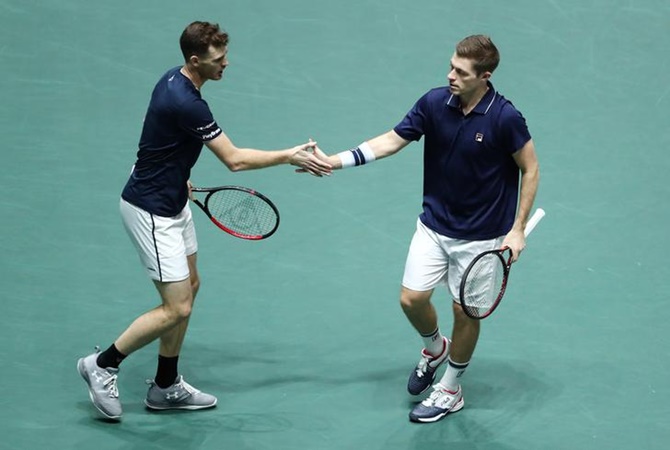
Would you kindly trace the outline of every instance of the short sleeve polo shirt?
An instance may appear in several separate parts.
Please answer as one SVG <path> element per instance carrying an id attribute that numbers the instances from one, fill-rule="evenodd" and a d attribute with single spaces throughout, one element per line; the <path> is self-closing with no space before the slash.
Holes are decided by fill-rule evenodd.
<path id="1" fill-rule="evenodd" d="M 180 67 L 175 67 L 164 74 L 154 88 L 145 118 L 135 166 L 121 195 L 125 200 L 153 214 L 169 217 L 179 214 L 188 200 L 187 182 L 190 176 L 190 172 L 201 152 L 203 143 L 219 136 L 222 132 L 212 114 L 208 105 L 191 81 L 180 72 Z"/>
<path id="2" fill-rule="evenodd" d="M 423 211 L 420 218 L 427 227 L 445 236 L 457 239 L 474 240 L 492 239 L 505 234 L 511 229 L 515 218 L 519 187 L 519 169 L 511 155 L 521 149 L 531 138 L 524 118 L 511 102 L 495 91 L 490 82 L 488 91 L 475 108 L 465 117 L 461 110 L 459 97 L 450 93 L 449 87 L 439 87 L 431 90 L 421 97 L 394 130 L 403 139 L 417 141 L 424 136 L 424 162 Z"/>

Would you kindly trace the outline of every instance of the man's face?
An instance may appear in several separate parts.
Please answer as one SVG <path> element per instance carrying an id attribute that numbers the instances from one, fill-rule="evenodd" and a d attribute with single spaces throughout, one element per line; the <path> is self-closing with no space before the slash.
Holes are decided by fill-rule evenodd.
<path id="1" fill-rule="evenodd" d="M 197 66 L 198 72 L 203 79 L 208 80 L 221 80 L 223 73 L 228 64 L 227 55 L 228 50 L 227 47 L 218 48 L 216 47 L 210 46 L 207 54 L 197 59 L 198 63 Z"/>
<path id="2" fill-rule="evenodd" d="M 452 94 L 466 97 L 485 84 L 490 75 L 489 71 L 477 75 L 473 67 L 473 60 L 460 57 L 454 53 L 450 62 L 450 70 L 448 74 L 449 87 Z"/>

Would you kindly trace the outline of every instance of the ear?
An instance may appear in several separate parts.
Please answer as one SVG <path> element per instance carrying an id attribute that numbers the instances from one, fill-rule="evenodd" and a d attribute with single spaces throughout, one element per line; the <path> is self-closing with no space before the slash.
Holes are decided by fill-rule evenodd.
<path id="1" fill-rule="evenodd" d="M 481 79 L 484 80 L 489 80 L 491 78 L 492 74 L 491 72 L 487 71 L 482 74 L 481 75 Z"/>
<path id="2" fill-rule="evenodd" d="M 188 63 L 193 66 L 196 67 L 199 65 L 199 60 L 198 56 L 194 55 L 191 55 L 189 58 Z"/>

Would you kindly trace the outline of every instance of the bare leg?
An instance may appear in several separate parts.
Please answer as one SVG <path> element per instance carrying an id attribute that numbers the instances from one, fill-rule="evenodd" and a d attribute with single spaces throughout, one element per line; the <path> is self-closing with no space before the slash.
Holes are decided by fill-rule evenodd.
<path id="1" fill-rule="evenodd" d="M 402 286 L 400 300 L 401 306 L 406 316 L 415 329 L 420 333 L 424 335 L 434 332 L 438 323 L 436 310 L 430 300 L 434 290 L 424 291 L 413 291 Z"/>
<path id="2" fill-rule="evenodd" d="M 116 348 L 125 355 L 129 355 L 135 351 L 143 347 L 156 339 L 165 335 L 173 336 L 173 329 L 184 322 L 188 322 L 191 313 L 193 302 L 192 278 L 176 282 L 154 282 L 162 298 L 162 304 L 139 317 L 127 328 L 115 342 Z M 178 335 L 172 341 L 170 350 L 178 349 L 181 345 Z M 180 338 L 183 340 L 185 326 Z"/>
<path id="3" fill-rule="evenodd" d="M 452 341 L 450 349 L 450 359 L 455 362 L 462 363 L 469 362 L 474 352 L 478 340 L 480 329 L 480 321 L 469 318 L 463 311 L 459 303 L 453 302 L 452 309 L 453 307 L 454 321 L 452 335 Z"/>
<path id="4" fill-rule="evenodd" d="M 164 333 L 160 338 L 159 355 L 167 357 L 173 357 L 179 355 L 189 323 L 189 316 L 185 320 L 181 321 L 178 325 Z M 199 276 L 197 270 L 197 253 L 187 257 L 190 273 L 190 282 L 192 294 L 191 305 L 191 310 L 200 285 Z"/>

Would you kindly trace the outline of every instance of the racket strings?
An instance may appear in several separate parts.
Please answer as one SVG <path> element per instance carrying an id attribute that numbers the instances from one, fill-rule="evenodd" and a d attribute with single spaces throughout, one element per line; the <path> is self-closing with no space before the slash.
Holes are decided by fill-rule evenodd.
<path id="1" fill-rule="evenodd" d="M 263 199 L 247 192 L 236 190 L 222 190 L 214 193 L 207 199 L 207 206 L 213 218 L 226 227 L 239 234 L 250 236 L 264 236 L 275 228 L 277 221 L 277 216 L 273 208 Z"/>
<path id="2" fill-rule="evenodd" d="M 491 253 L 483 256 L 474 263 L 467 275 L 464 285 L 464 289 L 462 303 L 462 307 L 468 310 L 472 316 L 478 317 L 482 317 L 488 313 L 497 303 L 503 286 L 505 269 L 504 262 L 497 253 Z"/>

